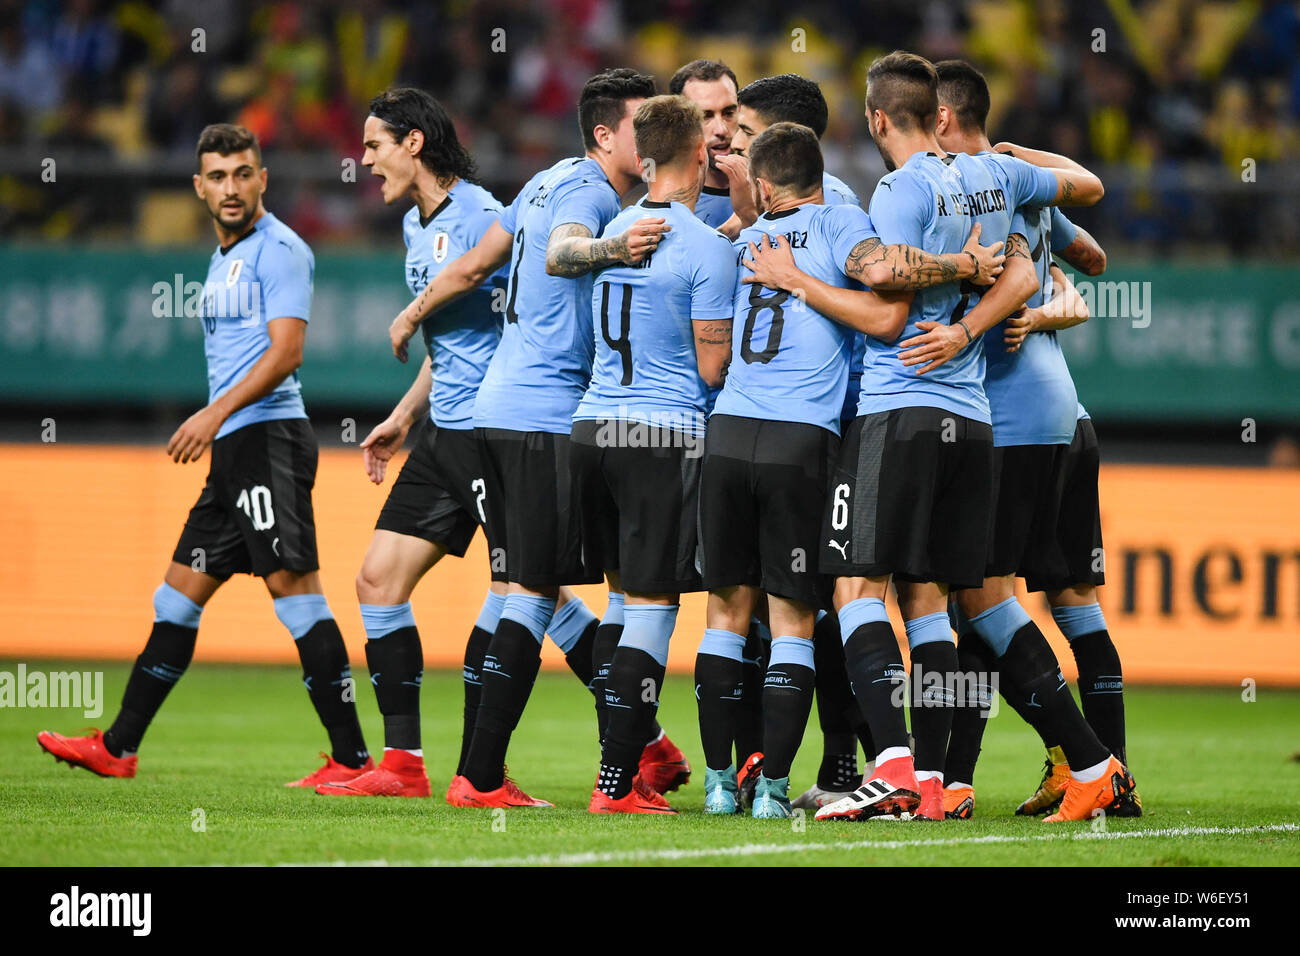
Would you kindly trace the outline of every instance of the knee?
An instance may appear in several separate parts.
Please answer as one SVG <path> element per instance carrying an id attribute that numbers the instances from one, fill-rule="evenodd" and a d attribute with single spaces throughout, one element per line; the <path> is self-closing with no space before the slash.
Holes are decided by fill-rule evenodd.
<path id="1" fill-rule="evenodd" d="M 356 576 L 355 582 L 356 594 L 360 604 L 387 605 L 404 603 L 409 597 L 409 593 L 401 593 L 405 590 L 400 583 L 394 580 L 395 576 L 384 574 L 382 569 L 368 561 L 362 565 Z"/>

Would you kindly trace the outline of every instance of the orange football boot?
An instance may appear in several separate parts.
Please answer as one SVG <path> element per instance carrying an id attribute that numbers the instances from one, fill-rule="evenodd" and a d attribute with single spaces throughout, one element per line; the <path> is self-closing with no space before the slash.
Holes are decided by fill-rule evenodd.
<path id="1" fill-rule="evenodd" d="M 1065 793 L 1066 785 L 1070 778 L 1068 763 L 1060 746 L 1050 748 L 1044 764 L 1043 777 L 1037 790 L 1032 796 L 1020 804 L 1015 811 L 1016 815 L 1036 815 L 1053 810 L 1059 805 Z"/>
<path id="2" fill-rule="evenodd" d="M 955 788 L 945 788 L 943 792 L 943 800 L 944 818 L 949 819 L 968 820 L 972 818 L 975 802 L 973 787 L 959 787 Z"/>
<path id="3" fill-rule="evenodd" d="M 319 756 L 326 759 L 325 765 L 308 775 L 298 780 L 286 783 L 285 787 L 292 787 L 314 789 L 318 784 L 348 781 L 362 774 L 374 769 L 373 759 L 368 757 L 366 762 L 361 768 L 351 768 L 340 763 L 324 752 L 320 752 Z"/>
<path id="4" fill-rule="evenodd" d="M 552 803 L 529 796 L 505 772 L 502 786 L 489 792 L 481 792 L 475 789 L 467 777 L 459 775 L 453 779 L 446 795 L 446 802 L 453 806 L 479 808 L 553 808 Z"/>
<path id="5" fill-rule="evenodd" d="M 1125 796 L 1134 789 L 1135 783 L 1133 778 L 1117 758 L 1111 756 L 1103 774 L 1096 781 L 1082 782 L 1070 777 L 1060 807 L 1057 812 L 1045 818 L 1044 822 L 1078 821 L 1089 819 L 1098 810 L 1110 813 L 1122 803 Z"/>
<path id="6" fill-rule="evenodd" d="M 654 741 L 646 745 L 640 757 L 638 771 L 649 787 L 658 793 L 665 794 L 687 784 L 690 778 L 691 767 L 683 752 L 661 731 L 660 736 Z"/>
<path id="7" fill-rule="evenodd" d="M 604 793 L 598 788 L 593 790 L 588 809 L 590 813 L 615 813 L 673 815 L 677 813 L 660 794 L 653 790 L 638 773 L 633 780 L 632 790 L 624 797 L 616 800 Z"/>
<path id="8" fill-rule="evenodd" d="M 37 734 L 38 744 L 58 761 L 66 762 L 72 767 L 82 767 L 98 775 L 106 777 L 134 778 L 137 770 L 137 756 L 115 757 L 104 747 L 101 730 L 91 728 L 87 737 L 67 737 L 52 731 L 43 731 Z"/>
<path id="9" fill-rule="evenodd" d="M 347 780 L 318 784 L 314 791 L 320 795 L 359 796 L 426 797 L 432 796 L 430 784 L 422 757 L 397 749 L 384 750 L 381 762 L 373 769 Z"/>

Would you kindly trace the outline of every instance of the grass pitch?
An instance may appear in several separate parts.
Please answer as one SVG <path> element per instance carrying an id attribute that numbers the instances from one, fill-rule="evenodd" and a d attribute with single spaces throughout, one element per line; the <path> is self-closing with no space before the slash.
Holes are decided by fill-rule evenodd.
<path id="1" fill-rule="evenodd" d="M 988 729 L 976 780 L 977 816 L 972 822 L 836 824 L 706 817 L 702 812 L 703 769 L 691 683 L 685 676 L 670 677 L 663 694 L 662 722 L 697 770 L 690 784 L 669 797 L 680 817 L 595 817 L 585 812 L 599 757 L 590 695 L 567 673 L 543 673 L 511 748 L 511 773 L 527 791 L 557 803 L 555 810 L 497 813 L 450 808 L 441 800 L 458 756 L 462 699 L 459 673 L 425 673 L 423 739 L 435 797 L 428 800 L 325 798 L 281 785 L 314 769 L 325 739 L 295 669 L 195 665 L 176 687 L 144 742 L 137 779 L 103 779 L 56 762 L 34 743 L 38 729 L 71 733 L 89 722 L 76 710 L 6 709 L 0 719 L 0 865 L 386 864 L 907 865 L 1300 865 L 1300 692 L 1263 689 L 1247 704 L 1236 690 L 1131 688 L 1127 695 L 1130 759 L 1147 812 L 1141 820 L 1108 819 L 1103 831 L 1084 824 L 1049 825 L 1011 813 L 1038 782 L 1043 753 L 1036 737 L 1007 707 Z M 792 796 L 812 782 L 822 749 L 815 714 L 790 780 Z M 125 664 L 81 666 L 105 672 L 103 728 L 111 721 L 129 672 Z M 364 680 L 358 700 L 369 746 L 382 746 L 381 718 Z M 28 671 L 71 670 L 69 662 L 28 662 Z"/>

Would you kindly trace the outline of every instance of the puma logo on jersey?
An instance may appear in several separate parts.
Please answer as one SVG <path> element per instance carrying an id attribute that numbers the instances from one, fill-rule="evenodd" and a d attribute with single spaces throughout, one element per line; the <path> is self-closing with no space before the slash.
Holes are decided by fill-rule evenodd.
<path id="1" fill-rule="evenodd" d="M 843 559 L 847 561 L 847 541 L 842 544 L 830 538 L 828 545 L 836 549 L 840 552 Z"/>

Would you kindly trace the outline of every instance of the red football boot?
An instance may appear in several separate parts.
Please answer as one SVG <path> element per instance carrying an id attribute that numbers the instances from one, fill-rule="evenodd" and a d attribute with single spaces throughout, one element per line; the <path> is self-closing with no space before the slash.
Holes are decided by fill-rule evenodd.
<path id="1" fill-rule="evenodd" d="M 372 758 L 367 758 L 366 762 L 361 768 L 351 768 L 336 761 L 329 755 L 324 752 L 320 752 L 320 756 L 326 760 L 325 765 L 308 775 L 298 780 L 286 783 L 285 787 L 293 787 L 314 789 L 319 784 L 348 781 L 362 774 L 374 769 L 374 763 Z"/>
<path id="2" fill-rule="evenodd" d="M 454 777 L 446 795 L 446 802 L 453 806 L 480 808 L 553 808 L 552 803 L 528 796 L 506 773 L 502 786 L 489 792 L 481 792 L 475 789 L 467 777 L 462 775 Z"/>
<path id="3" fill-rule="evenodd" d="M 944 794 L 942 781 L 938 778 L 930 778 L 919 783 L 920 803 L 914 814 L 914 818 L 935 821 L 941 821 L 945 819 L 944 804 Z"/>
<path id="4" fill-rule="evenodd" d="M 430 784 L 422 757 L 397 749 L 384 750 L 380 764 L 373 769 L 347 780 L 318 784 L 315 789 L 316 794 L 331 796 L 360 796 L 431 797 Z"/>
<path id="5" fill-rule="evenodd" d="M 131 778 L 136 775 L 137 757 L 133 755 L 126 757 L 114 757 L 104 745 L 101 732 L 93 727 L 86 737 L 67 737 L 52 731 L 43 731 L 37 734 L 38 744 L 58 761 L 66 762 L 72 767 L 80 766 L 100 776 L 109 777 Z"/>
<path id="6" fill-rule="evenodd" d="M 920 785 L 916 778 L 912 756 L 902 756 L 887 761 L 877 766 L 872 775 L 861 787 L 842 799 L 820 809 L 815 816 L 816 820 L 837 819 L 861 820 L 876 816 L 892 815 L 898 817 L 912 814 L 920 805 Z"/>
<path id="7" fill-rule="evenodd" d="M 690 765 L 682 751 L 661 731 L 659 738 L 645 746 L 639 761 L 638 772 L 649 787 L 657 793 L 664 794 L 675 790 L 689 782 L 691 771 Z"/>
<path id="8" fill-rule="evenodd" d="M 605 794 L 599 789 L 594 789 L 588 808 L 590 813 L 615 813 L 674 815 L 677 813 L 660 794 L 653 790 L 638 773 L 633 780 L 632 790 L 625 796 L 617 800 Z"/>
<path id="9" fill-rule="evenodd" d="M 747 757 L 737 773 L 737 784 L 739 796 L 739 806 L 744 807 L 752 806 L 753 796 L 757 782 L 763 768 L 763 753 L 755 752 Z"/>

